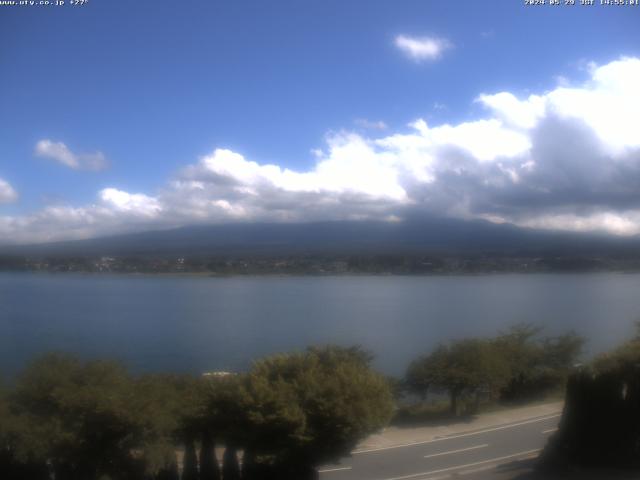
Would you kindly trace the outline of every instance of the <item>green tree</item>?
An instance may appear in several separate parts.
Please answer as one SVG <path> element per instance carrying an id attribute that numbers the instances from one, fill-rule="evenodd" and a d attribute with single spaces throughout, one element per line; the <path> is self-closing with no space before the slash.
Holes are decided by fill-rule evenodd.
<path id="1" fill-rule="evenodd" d="M 509 368 L 509 378 L 501 392 L 502 398 L 506 400 L 517 400 L 531 397 L 538 388 L 541 366 L 544 360 L 544 354 L 538 338 L 542 328 L 529 324 L 518 324 L 503 332 L 496 338 L 495 345 L 504 356 Z"/>
<path id="2" fill-rule="evenodd" d="M 155 480 L 180 480 L 180 478 L 177 464 L 174 457 L 171 457 L 166 459 L 165 465 L 159 469 L 159 470 L 155 475 Z"/>
<path id="3" fill-rule="evenodd" d="M 609 352 L 604 353 L 597 356 L 592 363 L 592 367 L 596 373 L 611 373 L 620 374 L 624 376 L 634 376 L 640 366 L 640 320 L 636 324 L 636 331 L 634 336 L 628 341 Z"/>
<path id="4" fill-rule="evenodd" d="M 185 448 L 183 460 L 183 468 L 181 480 L 199 480 L 198 463 L 197 456 L 196 452 L 195 445 L 192 439 L 187 439 L 185 442 Z"/>
<path id="5" fill-rule="evenodd" d="M 429 387 L 447 391 L 450 398 L 450 407 L 452 414 L 456 415 L 460 414 L 460 399 L 471 396 L 475 399 L 476 409 L 482 395 L 494 397 L 502 386 L 507 382 L 509 374 L 508 366 L 505 359 L 493 341 L 478 339 L 466 339 L 439 346 L 429 355 L 422 357 L 410 366 L 407 375 L 407 384 L 413 385 L 414 391 L 424 391 Z"/>
<path id="6" fill-rule="evenodd" d="M 125 478 L 132 473 L 131 449 L 135 446 L 135 422 L 131 410 L 131 381 L 124 368 L 115 363 L 99 361 L 83 363 L 73 357 L 51 354 L 35 360 L 19 378 L 11 399 L 11 405 L 17 426 L 15 444 L 15 453 L 17 458 L 31 462 L 47 462 L 52 465 L 56 479 L 94 479 L 103 475 L 112 477 Z"/>
<path id="7" fill-rule="evenodd" d="M 500 335 L 496 340 L 496 345 L 505 357 L 510 369 L 509 380 L 501 392 L 502 398 L 506 400 L 517 400 L 528 399 L 543 395 L 555 388 L 563 386 L 571 369 L 581 355 L 584 339 L 573 332 L 554 337 L 539 338 L 542 329 L 528 324 L 514 326 L 508 331 Z"/>
<path id="8" fill-rule="evenodd" d="M 256 362 L 250 372 L 222 382 L 212 388 L 210 409 L 212 422 L 223 437 L 228 446 L 241 445 L 245 452 L 247 467 L 243 478 L 272 478 L 301 480 L 314 476 L 314 467 L 319 464 L 336 460 L 351 451 L 360 439 L 384 426 L 391 416 L 393 404 L 389 384 L 384 377 L 372 371 L 369 366 L 370 356 L 359 348 L 324 347 L 309 349 L 305 352 L 275 355 Z M 225 424 L 225 419 L 234 425 Z"/>
<path id="9" fill-rule="evenodd" d="M 426 401 L 430 389 L 441 387 L 443 382 L 442 376 L 446 368 L 449 350 L 445 345 L 439 345 L 431 354 L 422 356 L 411 362 L 405 375 L 405 385 L 408 390 L 413 393 L 420 396 L 422 401 Z"/>
<path id="10" fill-rule="evenodd" d="M 240 480 L 240 467 L 239 467 L 237 451 L 236 447 L 232 445 L 227 445 L 224 452 L 223 457 L 223 480 Z"/>
<path id="11" fill-rule="evenodd" d="M 568 372 L 575 364 L 582 353 L 585 340 L 575 332 L 570 332 L 563 335 L 545 338 L 542 342 L 542 349 L 545 367 L 546 366 L 559 372 Z"/>
<path id="12" fill-rule="evenodd" d="M 41 448 L 35 448 L 39 455 L 34 456 L 32 451 L 28 448 L 29 444 L 26 440 L 29 425 L 24 421 L 25 417 L 19 417 L 11 411 L 10 392 L 0 384 L 0 477 L 4 480 L 20 480 L 24 479 L 37 480 L 48 480 L 51 476 L 46 464 L 46 456 Z"/>
<path id="13" fill-rule="evenodd" d="M 542 466 L 550 470 L 565 469 L 575 466 L 617 468 L 632 467 L 632 471 L 636 471 L 640 464 L 640 336 L 636 334 L 633 338 L 612 351 L 598 356 L 593 362 L 571 372 L 567 384 L 564 408 L 558 431 L 552 438 L 541 455 Z M 562 339 L 554 347 L 570 353 L 578 348 L 575 339 Z M 565 364 L 571 356 L 562 354 Z"/>
<path id="14" fill-rule="evenodd" d="M 201 445 L 199 461 L 200 461 L 200 476 L 201 480 L 219 480 L 221 479 L 219 466 L 215 451 L 215 442 L 212 434 L 206 426 L 203 431 Z"/>
<path id="15" fill-rule="evenodd" d="M 157 474 L 162 470 L 164 475 L 170 475 L 175 461 L 175 450 L 178 445 L 182 445 L 187 453 L 187 475 L 191 475 L 192 466 L 197 471 L 197 466 L 192 464 L 194 459 L 188 456 L 192 453 L 195 457 L 194 440 L 202 433 L 207 396 L 205 382 L 201 379 L 186 375 L 164 374 L 143 375 L 136 380 L 131 408 L 135 415 L 139 432 L 138 447 L 142 453 L 148 474 Z"/>

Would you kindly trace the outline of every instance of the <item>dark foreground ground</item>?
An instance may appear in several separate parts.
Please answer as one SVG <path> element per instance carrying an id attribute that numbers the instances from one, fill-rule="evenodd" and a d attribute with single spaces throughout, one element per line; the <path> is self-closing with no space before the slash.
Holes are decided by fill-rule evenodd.
<path id="1" fill-rule="evenodd" d="M 335 465 L 327 465 L 321 469 L 321 480 L 437 480 L 454 479 L 489 480 L 640 480 L 640 472 L 604 470 L 577 470 L 554 474 L 535 471 L 537 458 L 549 438 L 556 430 L 560 416 L 559 411 L 525 418 L 512 415 L 512 420 L 505 423 L 484 425 L 480 428 L 474 428 L 474 423 L 467 429 L 422 440 L 361 448 Z"/>
<path id="2" fill-rule="evenodd" d="M 536 459 L 530 459 L 497 466 L 490 471 L 483 472 L 476 475 L 467 477 L 471 480 L 636 480 L 640 479 L 640 471 L 625 471 L 606 469 L 574 469 L 573 471 L 562 473 L 540 473 L 535 471 L 535 467 Z"/>

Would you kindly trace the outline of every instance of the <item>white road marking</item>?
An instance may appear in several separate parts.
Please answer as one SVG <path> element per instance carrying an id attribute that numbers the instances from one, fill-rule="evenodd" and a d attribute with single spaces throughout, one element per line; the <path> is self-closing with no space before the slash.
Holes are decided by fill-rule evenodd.
<path id="1" fill-rule="evenodd" d="M 550 429 L 544 430 L 540 433 L 545 434 L 546 434 L 554 432 L 558 430 L 558 428 L 554 428 Z"/>
<path id="2" fill-rule="evenodd" d="M 318 473 L 324 473 L 340 471 L 345 471 L 350 470 L 353 468 L 351 467 L 336 467 L 338 468 L 333 468 L 318 470 Z"/>
<path id="3" fill-rule="evenodd" d="M 439 453 L 429 455 L 425 455 L 424 458 L 430 458 L 435 457 L 452 454 L 468 451 L 487 447 L 490 445 L 488 444 L 482 444 L 484 445 L 479 445 L 471 447 L 455 450 Z"/>
<path id="4" fill-rule="evenodd" d="M 512 458 L 525 456 L 540 452 L 542 449 L 535 449 L 495 458 L 463 465 L 454 466 L 436 470 L 401 476 L 387 478 L 383 480 L 404 480 L 413 478 L 424 477 L 431 475 L 475 466 L 490 463 L 497 462 Z"/>
<path id="5" fill-rule="evenodd" d="M 512 424 L 505 425 L 486 429 L 484 430 L 443 437 L 428 440 L 390 446 L 352 451 L 352 455 L 356 455 L 366 453 L 375 452 L 394 449 L 443 441 L 481 434 L 515 427 L 547 420 L 561 416 L 561 413 L 543 417 Z"/>

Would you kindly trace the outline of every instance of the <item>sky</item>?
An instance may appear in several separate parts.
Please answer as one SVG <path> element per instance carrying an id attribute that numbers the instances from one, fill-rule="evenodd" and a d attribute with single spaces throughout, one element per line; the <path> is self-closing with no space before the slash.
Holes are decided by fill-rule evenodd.
<path id="1" fill-rule="evenodd" d="M 167 1 L 92 0 L 61 5 L 12 5 L 0 0 L 0 243 L 45 242 L 192 225 L 237 222 L 295 222 L 373 219 L 396 222 L 415 212 L 539 228 L 632 235 L 640 234 L 640 6 L 572 5 L 525 5 L 525 1 L 323 0 L 244 1 L 199 0 Z"/>

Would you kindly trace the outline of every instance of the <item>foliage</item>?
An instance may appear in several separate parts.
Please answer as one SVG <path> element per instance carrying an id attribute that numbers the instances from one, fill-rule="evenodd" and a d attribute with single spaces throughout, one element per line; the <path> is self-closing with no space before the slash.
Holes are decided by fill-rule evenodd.
<path id="1" fill-rule="evenodd" d="M 495 396 L 508 379 L 508 366 L 504 357 L 491 341 L 479 339 L 466 339 L 453 342 L 447 345 L 439 345 L 434 352 L 412 363 L 409 368 L 407 376 L 407 381 L 414 391 L 427 387 L 434 387 L 448 392 L 450 397 L 450 411 L 455 414 L 459 413 L 459 401 L 462 397 L 473 396 L 479 401 L 481 396 Z"/>
<path id="2" fill-rule="evenodd" d="M 506 400 L 524 400 L 539 397 L 552 390 L 563 386 L 570 371 L 574 366 L 581 354 L 585 340 L 574 332 L 570 332 L 554 337 L 538 337 L 542 329 L 525 324 L 516 326 L 496 339 L 499 347 L 505 355 L 511 370 L 509 381 L 502 392 L 502 398 Z"/>
<path id="3" fill-rule="evenodd" d="M 19 380 L 11 397 L 11 407 L 14 418 L 14 455 L 20 461 L 41 462 L 49 461 L 53 466 L 56 478 L 96 478 L 102 475 L 124 477 L 130 473 L 132 466 L 129 453 L 134 444 L 135 419 L 130 407 L 132 401 L 130 380 L 124 369 L 116 363 L 100 361 L 83 363 L 71 357 L 55 354 L 51 354 L 38 359 L 29 366 Z"/>
<path id="4" fill-rule="evenodd" d="M 215 455 L 215 443 L 211 432 L 205 427 L 203 431 L 201 445 L 199 460 L 200 463 L 199 470 L 201 480 L 220 480 L 221 476 L 218 461 Z"/>
<path id="5" fill-rule="evenodd" d="M 601 355 L 588 365 L 584 366 L 571 374 L 567 386 L 565 406 L 558 433 L 552 438 L 542 455 L 542 466 L 548 469 L 567 469 L 575 466 L 604 467 L 632 467 L 636 473 L 640 464 L 640 326 L 632 339 L 609 353 Z"/>
<path id="6" fill-rule="evenodd" d="M 451 411 L 449 401 L 443 400 L 407 404 L 399 406 L 393 417 L 392 424 L 402 426 L 415 426 L 421 424 L 427 424 L 431 425 L 443 423 L 448 424 L 452 422 Z"/>
<path id="7" fill-rule="evenodd" d="M 628 341 L 624 343 L 612 351 L 599 355 L 591 365 L 596 373 L 613 372 L 618 372 L 627 374 L 632 376 L 640 365 L 640 320 L 636 324 L 636 331 L 634 336 Z"/>
<path id="8" fill-rule="evenodd" d="M 368 366 L 370 357 L 360 349 L 347 349 L 338 347 L 310 348 L 307 352 L 273 356 L 257 362 L 249 374 L 243 378 L 241 397 L 245 414 L 244 423 L 251 435 L 243 440 L 246 448 L 256 455 L 257 460 L 278 465 L 287 464 L 312 465 L 334 460 L 351 451 L 360 439 L 384 426 L 389 420 L 393 406 L 389 385 L 385 378 L 374 372 Z"/>
<path id="9" fill-rule="evenodd" d="M 241 476 L 240 472 L 240 468 L 237 455 L 237 451 L 235 447 L 228 445 L 224 452 L 223 459 L 223 480 L 240 480 Z"/>
<path id="10" fill-rule="evenodd" d="M 445 368 L 448 349 L 445 345 L 439 345 L 431 354 L 422 356 L 410 363 L 405 376 L 405 385 L 409 391 L 418 395 L 425 401 L 429 390 L 435 387 L 441 387 L 441 371 Z"/>
<path id="11" fill-rule="evenodd" d="M 521 400 L 534 398 L 562 385 L 581 352 L 584 340 L 573 332 L 555 337 L 539 338 L 541 329 L 528 324 L 520 324 L 492 339 L 465 339 L 438 346 L 434 351 L 415 360 L 409 365 L 405 377 L 405 385 L 408 390 L 421 396 L 424 402 L 429 390 L 444 390 L 450 395 L 450 410 L 455 414 L 459 413 L 460 399 L 475 397 L 475 409 L 482 396 L 489 399 Z"/>
<path id="12" fill-rule="evenodd" d="M 4 402 L 0 400 L 0 415 L 3 419 L 0 440 L 11 455 L 11 462 L 25 466 L 48 465 L 57 479 L 140 478 L 144 470 L 160 477 L 170 477 L 174 475 L 176 446 L 185 441 L 204 409 L 203 383 L 193 377 L 172 375 L 149 375 L 134 379 L 118 363 L 101 361 L 83 362 L 67 355 L 50 354 L 34 360 L 18 379 L 14 389 Z"/>
<path id="13" fill-rule="evenodd" d="M 133 382 L 133 391 L 131 407 L 137 420 L 138 438 L 138 448 L 142 451 L 147 473 L 156 473 L 175 461 L 175 445 L 180 444 L 188 444 L 193 441 L 200 429 L 205 409 L 206 394 L 204 382 L 200 379 L 184 375 L 155 374 L 142 376 Z"/>
<path id="14" fill-rule="evenodd" d="M 237 450 L 244 450 L 249 470 L 252 462 L 259 478 L 304 478 L 314 474 L 313 466 L 346 455 L 362 437 L 384 426 L 390 417 L 393 404 L 388 380 L 369 369 L 370 354 L 358 348 L 322 347 L 299 353 L 276 355 L 256 362 L 250 372 L 226 377 L 198 378 L 182 375 L 144 375 L 133 378 L 120 364 L 103 361 L 83 361 L 66 355 L 52 354 L 37 359 L 24 371 L 9 394 L 0 393 L 0 477 L 12 480 L 21 478 L 44 479 L 53 476 L 58 480 L 137 479 L 177 479 L 176 450 L 184 449 L 184 478 L 215 480 L 220 474 L 213 448 L 216 441 L 225 445 L 224 466 L 225 479 L 240 477 Z M 200 472 L 197 466 L 196 443 L 201 440 Z M 250 472 L 245 472 L 243 478 L 250 479 Z"/>

